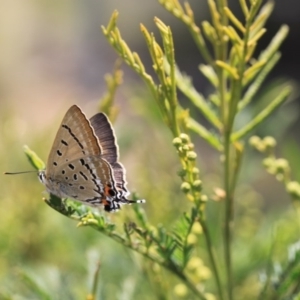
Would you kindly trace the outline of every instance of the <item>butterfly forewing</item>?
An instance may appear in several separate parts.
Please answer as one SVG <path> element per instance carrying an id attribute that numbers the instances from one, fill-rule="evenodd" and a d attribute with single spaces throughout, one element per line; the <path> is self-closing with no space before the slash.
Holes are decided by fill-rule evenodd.
<path id="1" fill-rule="evenodd" d="M 99 143 L 89 122 L 86 117 L 80 109 L 80 108 L 74 105 L 67 112 L 60 126 L 53 144 L 53 146 L 48 159 L 47 168 L 47 173 L 52 174 L 56 173 L 57 166 L 60 166 L 66 163 L 71 159 L 74 160 L 86 156 L 95 156 L 100 155 L 101 151 Z"/>

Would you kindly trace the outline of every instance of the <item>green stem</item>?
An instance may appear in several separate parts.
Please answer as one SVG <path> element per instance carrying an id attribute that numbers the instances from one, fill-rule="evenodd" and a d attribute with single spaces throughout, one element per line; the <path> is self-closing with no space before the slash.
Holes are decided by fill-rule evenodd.
<path id="1" fill-rule="evenodd" d="M 93 299 L 96 299 L 97 292 L 98 282 L 100 267 L 100 262 L 98 262 L 97 265 L 96 272 L 95 270 L 93 281 L 92 291 Z"/>
<path id="2" fill-rule="evenodd" d="M 232 239 L 233 217 L 234 201 L 233 203 L 235 184 L 237 177 L 233 173 L 231 160 L 232 160 L 231 145 L 231 135 L 234 122 L 242 92 L 242 84 L 244 73 L 246 66 L 246 58 L 248 50 L 248 44 L 250 33 L 250 29 L 252 21 L 260 5 L 261 1 L 253 2 L 252 4 L 250 16 L 247 20 L 245 28 L 246 29 L 243 40 L 243 53 L 238 68 L 239 79 L 233 79 L 231 83 L 231 96 L 228 109 L 228 116 L 225 121 L 224 140 L 224 155 L 225 159 L 224 172 L 224 184 L 226 196 L 225 201 L 225 208 L 224 241 L 224 250 L 227 280 L 228 300 L 233 300 L 233 280 L 232 273 L 231 250 Z"/>
<path id="3" fill-rule="evenodd" d="M 211 239 L 209 231 L 205 221 L 201 218 L 200 218 L 199 222 L 203 230 L 203 232 L 205 239 L 208 252 L 209 256 L 210 262 L 216 283 L 219 296 L 220 300 L 222 300 L 224 299 L 223 295 L 222 286 L 218 270 L 214 253 Z"/>
<path id="4" fill-rule="evenodd" d="M 224 184 L 226 196 L 225 201 L 225 213 L 224 236 L 224 250 L 226 270 L 227 280 L 227 286 L 228 296 L 229 300 L 233 299 L 233 282 L 232 275 L 231 252 L 232 233 L 233 215 L 233 198 L 231 192 L 230 184 L 231 180 L 230 157 L 231 156 L 230 149 L 230 133 L 225 131 L 224 150 L 225 161 L 224 170 Z"/>

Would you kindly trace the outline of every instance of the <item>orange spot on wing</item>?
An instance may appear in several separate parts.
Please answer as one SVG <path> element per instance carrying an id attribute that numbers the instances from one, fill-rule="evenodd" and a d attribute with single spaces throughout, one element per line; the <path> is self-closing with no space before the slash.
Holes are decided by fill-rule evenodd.
<path id="1" fill-rule="evenodd" d="M 110 192 L 111 188 L 108 186 L 105 186 L 104 189 L 104 195 L 106 196 L 110 196 L 109 190 Z"/>
<path id="2" fill-rule="evenodd" d="M 105 206 L 107 205 L 111 205 L 110 204 L 106 199 L 102 199 L 101 203 Z"/>

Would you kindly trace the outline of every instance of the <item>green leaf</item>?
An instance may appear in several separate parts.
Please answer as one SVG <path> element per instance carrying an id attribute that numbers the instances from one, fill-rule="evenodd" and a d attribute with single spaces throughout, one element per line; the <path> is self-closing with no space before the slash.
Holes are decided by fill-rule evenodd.
<path id="1" fill-rule="evenodd" d="M 273 111 L 279 107 L 282 103 L 286 101 L 289 95 L 291 94 L 292 90 L 291 86 L 287 86 L 282 88 L 282 89 L 276 98 L 271 102 L 258 114 L 247 124 L 242 128 L 235 132 L 231 135 L 231 141 L 233 142 L 241 139 L 242 138 L 260 124 L 268 117 L 272 114 Z"/>
<path id="2" fill-rule="evenodd" d="M 42 170 L 45 169 L 45 165 L 43 161 L 39 158 L 35 152 L 30 149 L 26 144 L 23 148 L 26 155 L 30 163 L 34 168 L 38 170 Z"/>

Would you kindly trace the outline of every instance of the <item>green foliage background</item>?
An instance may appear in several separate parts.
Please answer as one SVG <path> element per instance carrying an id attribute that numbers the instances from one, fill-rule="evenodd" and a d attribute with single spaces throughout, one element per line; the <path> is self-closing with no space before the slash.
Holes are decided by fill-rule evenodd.
<path id="1" fill-rule="evenodd" d="M 0 241 L 0 296 L 4 299 L 87 299 L 93 293 L 93 284 L 95 280 L 95 272 L 99 266 L 97 299 L 191 299 L 197 296 L 186 289 L 179 279 L 155 262 L 146 260 L 140 255 L 117 243 L 110 238 L 88 227 L 76 227 L 77 223 L 57 213 L 42 201 L 43 186 L 39 184 L 33 173 L 14 177 L 1 178 Z M 278 280 L 289 261 L 288 256 L 289 246 L 299 240 L 299 218 L 297 214 L 297 202 L 292 206 L 284 189 L 273 176 L 266 175 L 261 163 L 263 156 L 247 147 L 236 196 L 236 220 L 232 256 L 235 282 L 234 291 L 237 299 L 256 299 L 265 285 L 264 276 L 271 280 Z M 130 190 L 135 191 L 148 202 L 139 209 L 146 211 L 149 223 L 156 227 L 160 224 L 171 232 L 183 213 L 190 211 L 191 205 L 180 189 L 181 181 L 177 175 L 180 165 L 172 142 L 173 138 L 162 122 L 160 114 L 149 92 L 130 83 L 118 92 L 127 99 L 116 103 L 116 110 L 109 113 L 113 116 L 121 154 L 121 161 L 126 167 Z M 50 122 L 41 122 L 35 128 L 21 114 L 23 105 L 42 117 L 49 109 L 49 103 L 45 111 L 36 109 L 30 102 L 19 102 L 11 106 L 8 98 L 1 102 L 0 118 L 1 122 L 0 166 L 3 171 L 25 170 L 30 168 L 22 151 L 22 144 L 27 143 L 45 162 L 58 126 L 66 110 L 74 101 L 65 101 L 59 113 L 55 112 Z M 220 188 L 222 180 L 222 161 L 217 153 L 212 153 L 211 148 L 200 139 L 195 146 L 201 168 L 201 179 L 204 184 L 204 193 L 210 197 L 207 206 L 207 221 L 214 244 L 220 269 L 224 269 L 223 257 L 218 257 L 223 246 L 220 230 L 223 225 L 222 202 L 223 197 Z M 286 134 L 293 121 L 290 114 L 296 108 L 292 102 L 278 110 L 256 130 L 260 136 L 273 135 L 280 141 L 284 141 L 278 156 L 287 155 L 292 169 L 290 176 L 297 179 L 298 147 Z M 213 278 L 201 232 L 194 227 L 189 243 L 196 246 L 195 260 L 191 263 L 189 272 L 194 275 L 200 286 L 206 284 L 206 299 L 217 299 Z M 239 119 L 243 122 L 260 111 L 264 102 L 280 93 L 281 87 L 278 82 L 264 87 L 255 104 L 246 109 Z M 123 223 L 135 220 L 136 214 L 133 206 L 127 206 L 120 212 L 104 217 L 123 231 Z M 98 109 L 96 100 L 92 107 L 87 107 L 92 116 Z M 297 268 L 292 275 L 298 276 Z M 226 276 L 221 271 L 221 280 Z M 112 86 L 108 90 L 112 96 Z M 191 114 L 196 112 L 191 108 Z"/>

